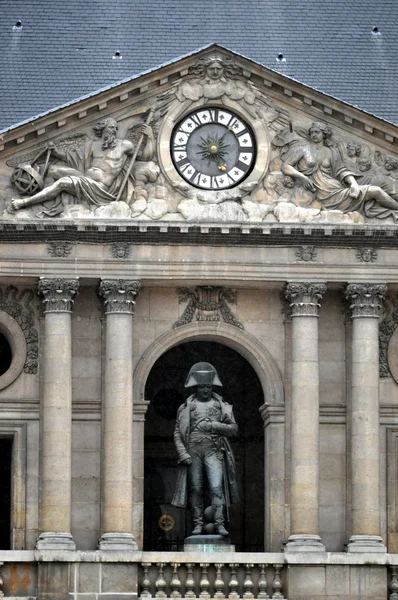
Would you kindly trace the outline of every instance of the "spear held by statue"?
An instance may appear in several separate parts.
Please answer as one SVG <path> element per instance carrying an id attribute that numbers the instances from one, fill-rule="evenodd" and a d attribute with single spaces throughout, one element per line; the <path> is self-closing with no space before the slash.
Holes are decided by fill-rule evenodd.
<path id="1" fill-rule="evenodd" d="M 116 201 L 120 201 L 122 195 L 132 171 L 133 166 L 135 162 L 143 141 L 145 136 L 144 131 L 140 135 L 128 168 L 116 198 Z M 152 120 L 155 110 L 153 106 L 148 110 L 147 117 L 145 123 L 148 126 Z"/>

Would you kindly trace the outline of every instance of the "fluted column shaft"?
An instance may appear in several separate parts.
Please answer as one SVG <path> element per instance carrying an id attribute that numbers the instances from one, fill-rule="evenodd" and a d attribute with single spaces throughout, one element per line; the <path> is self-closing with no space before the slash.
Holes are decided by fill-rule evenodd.
<path id="1" fill-rule="evenodd" d="M 379 352 L 378 329 L 383 300 L 388 286 L 381 284 L 348 284 L 345 291 L 345 297 L 349 304 L 352 320 L 352 362 L 351 421 L 352 511 L 352 523 L 353 533 L 348 546 L 348 551 L 385 551 L 380 534 L 380 434 L 379 411 Z"/>
<path id="2" fill-rule="evenodd" d="M 289 283 L 285 289 L 285 296 L 290 305 L 292 318 L 292 388 L 291 411 L 291 535 L 286 550 L 325 550 L 319 538 L 319 373 L 318 340 L 318 316 L 319 302 L 326 290 L 326 286 L 322 283 Z"/>
<path id="3" fill-rule="evenodd" d="M 43 363 L 44 368 L 41 418 L 42 444 L 42 478 L 40 513 L 40 526 L 41 532 L 37 544 L 38 549 L 75 549 L 71 533 L 71 447 L 72 425 L 72 350 L 71 317 L 73 300 L 78 290 L 78 279 L 48 279 L 44 278 L 39 280 L 38 293 L 43 297 L 44 311 L 44 330 Z"/>
<path id="4" fill-rule="evenodd" d="M 102 280 L 100 286 L 99 293 L 104 300 L 106 319 L 106 336 L 105 381 L 103 415 L 103 534 L 100 541 L 100 549 L 133 549 L 137 548 L 132 529 L 133 482 L 132 475 L 133 398 L 133 317 L 135 300 L 140 288 L 140 281 L 112 280 Z"/>

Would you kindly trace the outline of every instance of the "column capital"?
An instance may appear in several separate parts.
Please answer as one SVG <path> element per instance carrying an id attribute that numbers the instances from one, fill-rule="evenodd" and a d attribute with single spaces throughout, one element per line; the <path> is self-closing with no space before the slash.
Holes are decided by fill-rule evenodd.
<path id="1" fill-rule="evenodd" d="M 353 284 L 348 283 L 344 291 L 344 298 L 351 312 L 351 318 L 360 317 L 380 318 L 383 302 L 387 292 L 387 285 L 385 284 L 359 283 Z"/>
<path id="2" fill-rule="evenodd" d="M 292 317 L 301 316 L 318 316 L 318 313 L 320 305 L 319 301 L 326 292 L 327 286 L 323 283 L 299 282 L 297 283 L 287 283 L 284 289 L 284 294 L 285 298 L 289 303 L 289 308 L 291 309 Z"/>
<path id="3" fill-rule="evenodd" d="M 45 313 L 56 312 L 71 312 L 74 300 L 74 296 L 78 293 L 79 286 L 79 282 L 78 278 L 71 279 L 51 278 L 52 279 L 43 277 L 39 279 L 37 291 L 38 295 L 43 296 L 44 311 Z"/>
<path id="4" fill-rule="evenodd" d="M 139 293 L 141 285 L 141 280 L 125 280 L 119 279 L 117 280 L 101 280 L 99 287 L 98 293 L 104 300 L 105 310 L 105 314 L 116 313 L 124 313 L 133 314 L 136 297 Z"/>

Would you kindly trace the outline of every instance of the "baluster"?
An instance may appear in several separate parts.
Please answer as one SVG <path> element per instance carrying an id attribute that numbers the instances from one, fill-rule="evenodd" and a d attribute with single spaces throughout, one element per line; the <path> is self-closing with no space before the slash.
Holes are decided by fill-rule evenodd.
<path id="1" fill-rule="evenodd" d="M 142 600 L 153 597 L 152 596 L 150 590 L 149 568 L 151 567 L 151 563 L 142 563 L 143 573 L 144 571 L 141 583 L 141 593 L 140 597 Z"/>
<path id="2" fill-rule="evenodd" d="M 232 563 L 230 564 L 231 574 L 230 579 L 228 584 L 229 588 L 229 592 L 228 597 L 231 600 L 236 600 L 240 598 L 240 596 L 238 592 L 238 582 L 237 575 L 236 571 L 239 565 L 237 564 Z"/>
<path id="3" fill-rule="evenodd" d="M 187 571 L 188 571 L 187 576 L 185 583 L 186 588 L 185 597 L 191 599 L 196 598 L 196 595 L 194 589 L 195 583 L 193 575 L 193 564 L 191 563 L 186 563 Z"/>
<path id="4" fill-rule="evenodd" d="M 2 562 L 0 562 L 0 598 L 4 598 L 4 594 L 3 589 L 4 583 L 2 575 L 2 568 L 4 563 Z"/>
<path id="5" fill-rule="evenodd" d="M 390 591 L 389 600 L 398 600 L 398 566 L 391 566 L 391 580 L 389 585 L 389 589 Z"/>
<path id="6" fill-rule="evenodd" d="M 157 591 L 155 595 L 156 598 L 167 598 L 165 590 L 167 584 L 163 574 L 163 569 L 165 565 L 165 563 L 155 563 L 158 568 L 158 574 L 155 585 Z"/>
<path id="7" fill-rule="evenodd" d="M 253 581 L 252 580 L 252 570 L 254 565 L 252 564 L 245 564 L 246 572 L 245 578 L 243 586 L 244 587 L 244 591 L 243 598 L 249 599 L 253 599 L 254 597 L 253 591 L 254 585 Z"/>
<path id="8" fill-rule="evenodd" d="M 201 563 L 200 565 L 202 569 L 202 575 L 200 581 L 200 592 L 199 597 L 206 600 L 210 598 L 210 594 L 208 590 L 210 585 L 210 583 L 208 579 L 208 575 L 207 570 L 209 566 L 209 564 L 207 563 Z"/>
<path id="9" fill-rule="evenodd" d="M 258 599 L 260 599 L 269 600 L 269 596 L 267 592 L 267 586 L 268 588 L 267 581 L 265 571 L 265 570 L 268 566 L 268 564 L 261 564 L 259 565 L 260 569 L 260 576 L 258 584 L 258 588 L 259 590 L 258 595 Z"/>
<path id="10" fill-rule="evenodd" d="M 180 563 L 174 563 L 173 566 L 173 572 L 171 581 L 170 586 L 171 584 L 171 591 L 172 589 L 170 596 L 172 598 L 181 598 L 181 581 L 178 573 L 178 569 L 180 565 Z"/>
<path id="11" fill-rule="evenodd" d="M 221 572 L 223 565 L 223 563 L 217 563 L 215 564 L 216 570 L 216 576 L 214 584 L 215 590 L 214 598 L 225 599 L 224 588 L 224 583 Z"/>
<path id="12" fill-rule="evenodd" d="M 273 596 L 272 594 L 272 599 L 280 600 L 284 600 L 284 597 L 282 593 L 282 584 L 280 576 L 280 571 L 283 565 L 278 564 L 274 564 L 273 566 L 275 570 L 275 574 L 274 579 L 272 583 L 272 587 L 274 591 Z"/>

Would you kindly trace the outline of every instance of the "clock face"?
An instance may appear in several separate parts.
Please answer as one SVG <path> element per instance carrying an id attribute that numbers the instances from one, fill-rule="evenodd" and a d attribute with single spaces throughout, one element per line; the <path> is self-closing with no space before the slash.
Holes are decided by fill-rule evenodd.
<path id="1" fill-rule="evenodd" d="M 219 108 L 202 108 L 186 116 L 176 127 L 173 132 L 171 142 L 171 153 L 174 165 L 180 175 L 188 182 L 194 186 L 203 189 L 214 190 L 230 188 L 239 184 L 248 176 L 254 165 L 256 156 L 255 137 L 250 127 L 240 118 L 230 111 Z"/>

